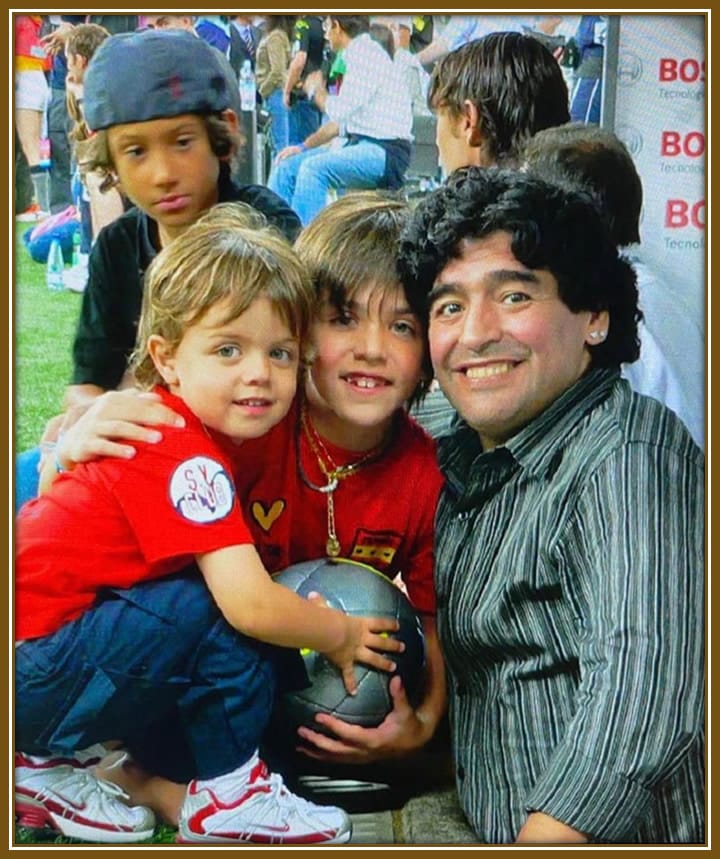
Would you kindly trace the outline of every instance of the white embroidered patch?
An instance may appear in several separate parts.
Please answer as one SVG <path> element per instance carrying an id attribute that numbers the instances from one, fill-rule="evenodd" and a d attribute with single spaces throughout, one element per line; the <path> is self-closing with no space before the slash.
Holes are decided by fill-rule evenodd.
<path id="1" fill-rule="evenodd" d="M 175 470 L 170 481 L 169 492 L 173 505 L 180 515 L 189 520 L 198 523 L 205 523 L 219 520 L 225 517 L 232 509 L 234 496 L 234 488 L 226 472 L 218 461 L 202 456 L 197 456 L 183 462 Z"/>

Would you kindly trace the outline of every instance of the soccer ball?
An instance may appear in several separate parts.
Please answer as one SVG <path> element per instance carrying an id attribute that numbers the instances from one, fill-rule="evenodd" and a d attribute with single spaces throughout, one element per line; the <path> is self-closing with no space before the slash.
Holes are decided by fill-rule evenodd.
<path id="1" fill-rule="evenodd" d="M 396 665 L 410 703 L 415 707 L 422 698 L 425 658 L 424 638 L 419 617 L 404 593 L 387 578 L 372 568 L 357 562 L 325 558 L 296 564 L 275 575 L 275 580 L 304 597 L 314 591 L 322 595 L 328 606 L 356 616 L 393 617 L 399 621 L 400 629 L 393 635 L 405 643 L 405 652 L 389 654 Z M 323 655 L 313 651 L 301 650 L 309 685 L 284 694 L 281 707 L 283 721 L 293 730 L 302 725 L 322 733 L 322 726 L 313 719 L 317 713 L 327 713 L 348 722 L 365 727 L 374 727 L 381 723 L 393 707 L 388 685 L 393 674 L 356 663 L 355 672 L 358 688 L 356 695 L 347 694 L 339 669 Z"/>

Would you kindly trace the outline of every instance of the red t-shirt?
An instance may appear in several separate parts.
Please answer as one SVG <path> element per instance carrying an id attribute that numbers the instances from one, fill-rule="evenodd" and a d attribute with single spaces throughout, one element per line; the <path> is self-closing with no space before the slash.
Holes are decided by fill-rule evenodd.
<path id="1" fill-rule="evenodd" d="M 154 445 L 136 444 L 137 454 L 130 460 L 107 458 L 78 466 L 71 472 L 59 476 L 48 493 L 22 506 L 17 519 L 15 567 L 16 640 L 46 635 L 79 616 L 92 605 L 101 586 L 128 587 L 143 580 L 154 579 L 182 568 L 198 554 L 253 541 L 240 512 L 227 457 L 181 400 L 158 387 L 166 403 L 186 418 L 185 429 L 163 428 L 163 441 Z"/>
<path id="2" fill-rule="evenodd" d="M 412 602 L 420 612 L 435 613 L 433 577 L 434 515 L 443 478 L 437 465 L 435 443 L 406 413 L 398 413 L 394 440 L 381 458 L 341 481 L 334 495 L 336 529 L 341 545 L 341 557 L 367 563 L 392 579 L 400 572 Z M 247 441 L 230 454 L 235 461 L 235 480 L 244 516 L 267 570 L 277 572 L 292 564 L 326 556 L 327 529 L 327 496 L 307 486 L 303 481 L 297 463 L 298 407 L 297 400 L 287 417 L 261 438 Z M 311 483 L 323 487 L 327 482 L 304 433 L 300 432 L 300 453 L 304 471 Z M 335 463 L 344 464 L 358 456 L 324 442 Z"/>

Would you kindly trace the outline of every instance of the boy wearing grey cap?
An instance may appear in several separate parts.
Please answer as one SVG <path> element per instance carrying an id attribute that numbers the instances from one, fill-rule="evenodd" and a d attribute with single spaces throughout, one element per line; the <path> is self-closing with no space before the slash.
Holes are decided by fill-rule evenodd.
<path id="1" fill-rule="evenodd" d="M 228 108 L 232 96 L 213 47 L 186 31 L 147 31 L 113 35 L 98 49 L 86 71 L 83 109 L 87 123 L 96 136 L 95 167 L 106 170 L 110 182 L 115 181 L 135 206 L 100 232 L 89 257 L 89 274 L 73 346 L 73 375 L 65 396 L 65 408 L 84 406 L 105 391 L 126 386 L 127 359 L 133 348 L 140 311 L 144 272 L 161 248 L 185 231 L 203 212 L 219 202 L 242 202 L 253 207 L 292 242 L 301 226 L 296 214 L 274 193 L 260 185 L 235 186 L 230 177 L 231 163 L 240 143 L 237 115 Z M 63 419 L 54 418 L 46 430 L 44 441 L 53 442 Z"/>

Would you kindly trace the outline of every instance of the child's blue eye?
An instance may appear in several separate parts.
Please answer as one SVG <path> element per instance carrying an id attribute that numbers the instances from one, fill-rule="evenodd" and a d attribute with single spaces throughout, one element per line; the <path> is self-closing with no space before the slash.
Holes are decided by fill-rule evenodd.
<path id="1" fill-rule="evenodd" d="M 287 363 L 293 362 L 296 359 L 293 351 L 287 348 L 278 347 L 271 350 L 270 357 L 275 360 Z"/>
<path id="2" fill-rule="evenodd" d="M 226 345 L 218 348 L 217 353 L 221 358 L 231 358 L 235 357 L 241 353 L 238 347 L 233 345 Z"/>

